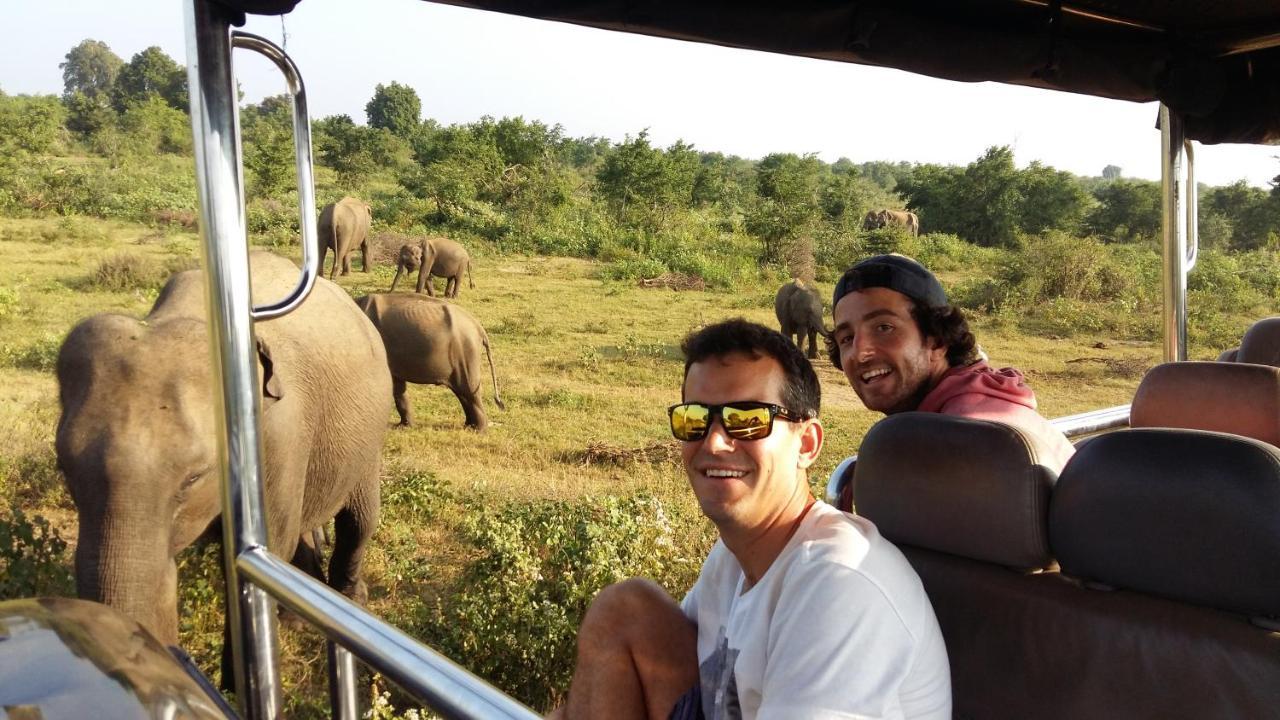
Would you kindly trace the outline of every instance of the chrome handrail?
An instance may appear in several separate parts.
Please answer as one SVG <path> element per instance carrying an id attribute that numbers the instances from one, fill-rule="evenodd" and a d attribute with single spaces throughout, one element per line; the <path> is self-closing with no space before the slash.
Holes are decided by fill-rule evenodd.
<path id="1" fill-rule="evenodd" d="M 1185 139 L 1184 144 L 1184 152 L 1186 156 L 1187 194 L 1186 212 L 1187 216 L 1187 235 L 1188 241 L 1185 268 L 1185 272 L 1189 274 L 1195 267 L 1198 260 L 1199 241 L 1198 222 L 1198 187 L 1195 180 L 1195 157 L 1193 140 Z"/>
<path id="2" fill-rule="evenodd" d="M 253 548 L 242 554 L 236 563 L 239 571 L 314 625 L 332 640 L 362 657 L 379 657 L 378 671 L 447 718 L 537 718 L 530 710 L 440 654 L 424 646 L 403 632 L 353 604 L 346 598 L 261 548 Z"/>
<path id="3" fill-rule="evenodd" d="M 1129 427 L 1131 405 L 1126 404 L 1052 419 L 1048 422 L 1068 438 L 1079 438 L 1123 427 Z M 827 483 L 825 491 L 826 501 L 833 506 L 837 504 L 840 494 L 844 487 L 844 473 L 840 470 L 850 461 L 856 462 L 857 453 L 838 464 Z"/>
<path id="4" fill-rule="evenodd" d="M 305 87 L 296 65 L 284 50 L 265 38 L 248 32 L 232 31 L 231 36 L 232 46 L 254 51 L 272 61 L 285 77 L 292 102 L 292 117 L 294 134 L 295 162 L 298 185 L 298 205 L 301 235 L 302 257 L 302 274 L 298 284 L 284 299 L 265 305 L 252 307 L 253 320 L 266 320 L 287 314 L 301 304 L 310 292 L 320 271 L 319 251 L 315 204 L 311 132 Z"/>
<path id="5" fill-rule="evenodd" d="M 1191 215 L 1188 196 L 1194 193 L 1194 188 L 1189 188 L 1185 174 L 1188 157 L 1183 117 L 1162 103 L 1159 112 L 1161 135 L 1162 237 L 1162 314 L 1163 362 L 1184 361 L 1187 357 L 1187 307 L 1188 237 L 1187 223 Z"/>

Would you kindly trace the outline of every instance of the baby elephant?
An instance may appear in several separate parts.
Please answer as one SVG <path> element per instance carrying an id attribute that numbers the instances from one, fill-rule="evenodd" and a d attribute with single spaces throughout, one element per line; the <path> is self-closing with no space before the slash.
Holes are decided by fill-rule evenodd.
<path id="1" fill-rule="evenodd" d="M 482 349 L 488 358 L 496 403 L 500 409 L 506 409 L 500 398 L 487 334 L 478 321 L 463 309 L 444 300 L 417 294 L 376 293 L 356 299 L 356 303 L 370 319 L 383 338 L 393 383 L 393 398 L 403 426 L 411 425 L 410 407 L 405 396 L 406 383 L 445 385 L 450 388 L 462 405 L 468 427 L 483 431 L 488 423 L 481 400 L 482 368 L 480 354 Z"/>
<path id="2" fill-rule="evenodd" d="M 822 301 L 816 289 L 799 279 L 795 279 L 780 288 L 775 299 L 775 312 L 781 327 L 781 332 L 789 338 L 793 337 L 797 347 L 803 350 L 803 343 L 806 336 L 808 340 L 808 349 L 807 356 L 812 359 L 817 357 L 816 336 L 820 334 L 825 338 L 830 338 L 830 333 L 824 326 Z"/>
<path id="3" fill-rule="evenodd" d="M 401 246 L 397 258 L 396 272 L 389 290 L 393 293 L 403 273 L 411 276 L 421 266 L 423 250 L 422 245 L 417 243 L 409 243 Z"/>

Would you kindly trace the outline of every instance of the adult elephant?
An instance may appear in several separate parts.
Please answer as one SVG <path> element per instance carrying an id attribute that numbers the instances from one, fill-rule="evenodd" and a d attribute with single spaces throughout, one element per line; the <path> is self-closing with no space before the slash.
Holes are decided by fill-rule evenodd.
<path id="1" fill-rule="evenodd" d="M 483 431 L 488 423 L 480 393 L 483 373 L 480 355 L 482 349 L 488 359 L 496 404 L 499 408 L 506 409 L 499 395 L 488 336 L 479 322 L 463 309 L 444 300 L 415 294 L 377 293 L 355 299 L 356 303 L 367 315 L 383 338 L 393 384 L 392 392 L 402 427 L 412 424 L 410 408 L 405 395 L 407 383 L 442 385 L 450 389 L 462 405 L 468 427 Z"/>
<path id="2" fill-rule="evenodd" d="M 446 278 L 445 297 L 457 298 L 460 280 L 464 272 L 468 275 L 470 289 L 474 289 L 474 281 L 471 273 L 469 252 L 460 244 L 446 237 L 424 238 L 420 243 L 421 255 L 416 291 L 421 294 L 425 290 L 430 297 L 435 295 L 431 280 L 432 276 Z"/>
<path id="3" fill-rule="evenodd" d="M 919 219 L 914 213 L 907 211 L 880 209 L 869 211 L 864 217 L 863 230 L 872 230 L 894 225 L 905 227 L 913 236 L 919 234 Z"/>
<path id="4" fill-rule="evenodd" d="M 80 322 L 63 342 L 56 365 L 62 411 L 56 431 L 56 455 L 79 517 L 75 567 L 77 595 L 111 605 L 132 616 L 166 645 L 178 642 L 176 556 L 220 516 L 220 494 L 204 282 L 199 270 L 173 275 L 144 320 L 106 312 Z M 364 549 L 378 522 L 380 456 L 390 408 L 391 381 L 383 347 L 373 326 L 340 288 L 320 278 L 306 301 L 289 315 L 254 326 L 262 408 L 261 424 L 266 522 L 271 551 L 283 557 L 304 557 L 299 536 L 335 518 L 335 534 L 328 571 L 329 586 L 360 602 L 367 596 L 360 572 Z M 258 250 L 251 254 L 253 294 L 258 303 L 281 298 L 295 286 L 299 271 L 291 261 Z"/>
<path id="5" fill-rule="evenodd" d="M 808 341 L 807 356 L 812 359 L 817 357 L 816 337 L 820 335 L 829 340 L 831 333 L 824 328 L 822 300 L 816 289 L 798 279 L 793 279 L 778 290 L 775 299 L 775 313 L 781 327 L 781 332 L 794 341 L 798 349 L 803 350 L 806 336 Z"/>
<path id="6" fill-rule="evenodd" d="M 341 275 L 349 275 L 351 263 L 350 255 L 356 247 L 360 247 L 364 272 L 370 272 L 368 235 L 371 224 L 371 206 L 353 197 L 344 197 L 340 201 L 326 205 L 321 211 L 318 226 L 321 275 L 327 250 L 334 249 L 334 259 L 329 278 L 334 281 L 341 265 Z"/>

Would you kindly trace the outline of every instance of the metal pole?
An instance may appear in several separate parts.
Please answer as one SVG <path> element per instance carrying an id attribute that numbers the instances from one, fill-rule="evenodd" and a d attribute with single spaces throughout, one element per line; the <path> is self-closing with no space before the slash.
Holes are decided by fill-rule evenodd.
<path id="1" fill-rule="evenodd" d="M 1187 359 L 1187 314 L 1186 295 L 1188 216 L 1186 206 L 1189 195 L 1195 188 L 1188 188 L 1185 135 L 1182 118 L 1162 103 L 1160 109 L 1162 172 L 1162 225 L 1163 345 L 1165 362 L 1183 361 Z"/>
<path id="2" fill-rule="evenodd" d="M 243 716 L 252 720 L 277 717 L 282 706 L 276 665 L 277 645 L 273 601 L 265 591 L 239 580 L 234 559 L 247 548 L 267 546 L 260 467 L 256 349 L 251 323 L 251 300 L 235 84 L 232 70 L 230 25 L 227 16 L 211 0 L 187 0 L 185 9 L 188 73 L 200 213 L 200 228 L 209 311 L 220 468 L 224 469 L 222 492 L 223 539 L 228 617 L 236 694 Z"/>

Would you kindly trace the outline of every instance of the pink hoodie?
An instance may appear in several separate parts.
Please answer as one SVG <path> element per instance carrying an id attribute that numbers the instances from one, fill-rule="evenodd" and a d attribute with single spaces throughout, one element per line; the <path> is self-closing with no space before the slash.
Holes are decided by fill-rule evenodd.
<path id="1" fill-rule="evenodd" d="M 933 412 L 1003 423 L 1020 429 L 1033 440 L 1044 464 L 1059 473 L 1075 450 L 1066 437 L 1036 412 L 1037 404 L 1034 393 L 1025 383 L 1022 374 L 1014 368 L 991 369 L 984 360 L 969 365 L 950 368 L 916 409 L 923 412 Z"/>

